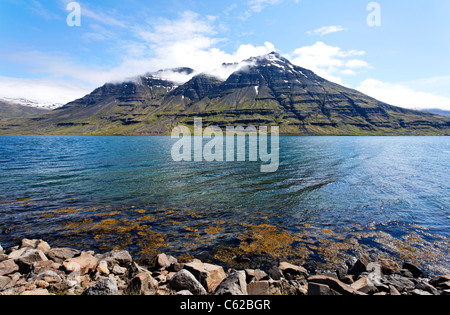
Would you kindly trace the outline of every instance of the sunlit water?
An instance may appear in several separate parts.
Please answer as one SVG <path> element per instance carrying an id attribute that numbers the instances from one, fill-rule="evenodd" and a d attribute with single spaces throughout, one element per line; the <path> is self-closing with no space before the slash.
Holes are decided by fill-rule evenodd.
<path id="1" fill-rule="evenodd" d="M 338 262 L 347 256 L 366 250 L 374 256 L 393 256 L 399 259 L 412 260 L 432 272 L 449 271 L 450 207 L 450 142 L 449 137 L 280 137 L 280 167 L 276 173 L 260 173 L 261 162 L 173 162 L 170 149 L 176 140 L 166 137 L 81 137 L 1 136 L 0 142 L 0 244 L 4 247 L 15 244 L 22 237 L 46 239 L 53 246 L 68 246 L 99 250 L 125 248 L 146 262 L 159 252 L 166 252 L 179 257 L 194 256 L 230 266 L 244 264 L 262 266 L 277 260 L 286 260 L 326 268 L 328 262 Z"/>

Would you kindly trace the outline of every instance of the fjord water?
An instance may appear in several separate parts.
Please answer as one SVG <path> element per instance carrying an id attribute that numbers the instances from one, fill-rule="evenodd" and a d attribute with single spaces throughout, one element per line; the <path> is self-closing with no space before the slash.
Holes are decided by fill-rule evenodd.
<path id="1" fill-rule="evenodd" d="M 345 252 L 358 249 L 355 243 L 405 258 L 415 259 L 415 253 L 431 253 L 439 258 L 435 262 L 448 269 L 449 257 L 450 217 L 450 139 L 446 137 L 280 137 L 280 167 L 276 173 L 260 173 L 261 162 L 173 162 L 170 149 L 176 140 L 166 137 L 114 137 L 50 136 L 2 136 L 0 142 L 0 243 L 3 247 L 14 244 L 18 237 L 43 238 L 54 245 L 69 246 L 75 240 L 87 249 L 99 247 L 102 239 L 112 247 L 125 247 L 137 255 L 143 250 L 137 240 L 150 230 L 163 237 L 164 251 L 173 254 L 210 255 L 219 249 L 252 243 L 241 236 L 251 227 L 272 227 L 283 233 L 297 235 L 301 232 L 311 236 L 305 244 L 298 237 L 286 242 L 294 248 L 309 246 L 311 253 L 307 259 L 320 259 L 320 247 L 351 240 Z M 83 225 L 93 225 L 105 222 L 96 226 L 102 233 L 89 229 L 83 232 Z M 130 222 L 139 224 L 121 231 L 121 223 L 130 227 Z M 114 228 L 104 228 L 107 222 L 114 222 Z M 79 222 L 78 229 L 71 227 L 72 222 Z M 124 232 L 135 236 L 124 238 Z M 248 233 L 245 237 L 259 237 Z M 208 230 L 212 225 L 216 231 Z"/>

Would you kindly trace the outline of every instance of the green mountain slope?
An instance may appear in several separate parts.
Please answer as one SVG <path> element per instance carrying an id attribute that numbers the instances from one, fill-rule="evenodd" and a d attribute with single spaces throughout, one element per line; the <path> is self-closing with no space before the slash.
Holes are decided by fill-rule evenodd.
<path id="1" fill-rule="evenodd" d="M 48 112 L 49 110 L 45 109 L 32 107 L 28 106 L 24 106 L 19 104 L 11 103 L 13 102 L 4 101 L 0 100 L 0 120 L 4 119 L 21 118 L 29 116 L 36 115 Z"/>
<path id="2" fill-rule="evenodd" d="M 8 124 L 0 124 L 0 134 L 54 134 L 123 135 L 169 135 L 174 127 L 180 124 L 192 127 L 195 117 L 203 118 L 203 127 L 211 125 L 222 127 L 233 125 L 279 126 L 281 134 L 292 135 L 427 135 L 450 134 L 450 118 L 401 108 L 389 105 L 356 91 L 328 81 L 303 68 L 294 65 L 276 53 L 247 60 L 244 67 L 230 75 L 225 82 L 206 74 L 197 75 L 186 83 L 179 86 L 173 82 L 150 75 L 138 78 L 134 81 L 117 84 L 106 84 L 83 98 L 70 103 L 63 107 L 41 116 L 17 120 Z M 192 69 L 182 68 L 176 71 L 192 73 Z"/>

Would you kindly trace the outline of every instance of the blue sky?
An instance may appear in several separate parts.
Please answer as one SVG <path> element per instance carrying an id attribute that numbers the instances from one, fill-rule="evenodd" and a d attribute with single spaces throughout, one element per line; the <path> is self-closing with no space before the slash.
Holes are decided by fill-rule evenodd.
<path id="1" fill-rule="evenodd" d="M 163 68 L 189 66 L 199 71 L 213 72 L 221 63 L 240 61 L 254 55 L 260 55 L 276 50 L 293 62 L 333 81 L 359 90 L 394 105 L 413 108 L 441 108 L 450 110 L 450 64 L 447 59 L 450 52 L 450 2 L 445 0 L 377 1 L 381 14 L 381 26 L 370 27 L 367 22 L 369 1 L 363 0 L 282 0 L 202 1 L 196 0 L 132 1 L 105 0 L 77 1 L 81 9 L 81 26 L 68 27 L 67 16 L 72 12 L 67 10 L 68 0 L 0 0 L 0 97 L 14 98 L 23 97 L 39 101 L 64 103 L 84 95 L 106 82 L 123 80 L 130 77 Z"/>

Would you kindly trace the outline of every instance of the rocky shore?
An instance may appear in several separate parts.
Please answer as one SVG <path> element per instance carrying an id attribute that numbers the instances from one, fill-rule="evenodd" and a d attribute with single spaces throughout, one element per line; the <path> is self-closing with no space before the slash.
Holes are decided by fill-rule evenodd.
<path id="1" fill-rule="evenodd" d="M 430 278 L 418 267 L 406 262 L 400 265 L 392 259 L 372 259 L 366 254 L 344 261 L 332 271 L 316 271 L 312 273 L 302 267 L 283 262 L 265 271 L 252 269 L 240 270 L 229 269 L 225 271 L 223 267 L 202 262 L 196 259 L 183 263 L 171 256 L 162 253 L 155 258 L 154 265 L 147 268 L 138 265 L 127 251 L 113 251 L 101 254 L 90 251 L 85 252 L 69 248 L 51 248 L 47 241 L 23 239 L 21 243 L 14 247 L 3 249 L 0 245 L 0 295 L 450 295 L 450 275 L 446 275 Z"/>

